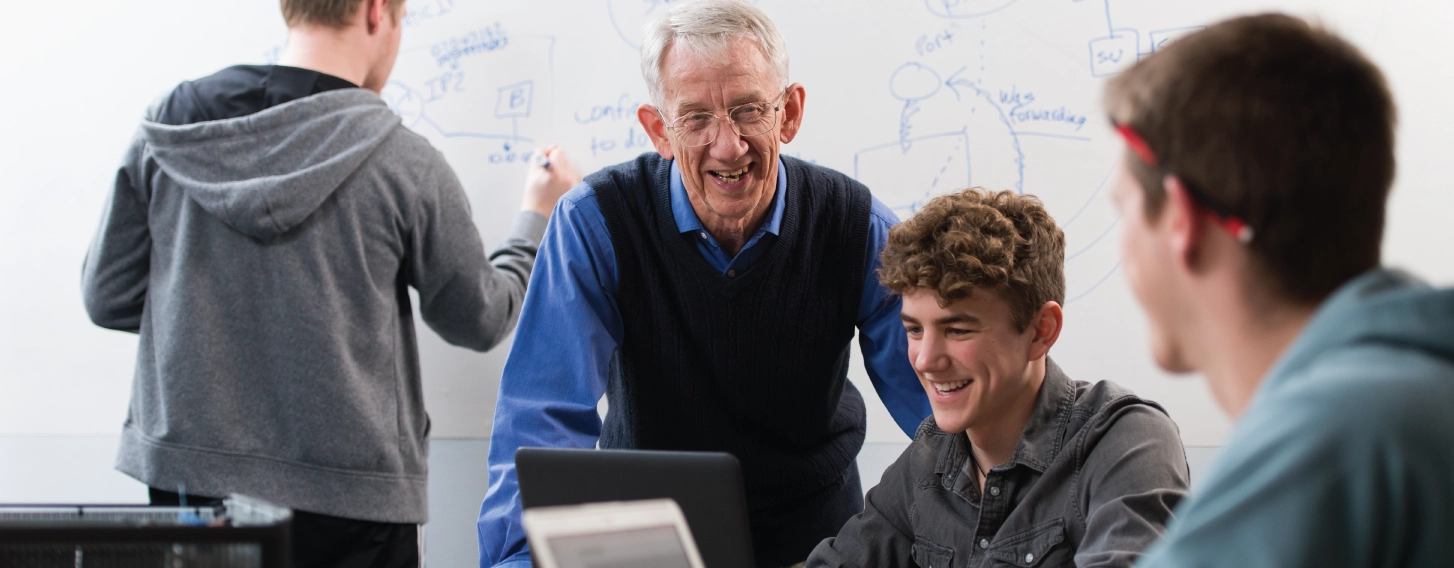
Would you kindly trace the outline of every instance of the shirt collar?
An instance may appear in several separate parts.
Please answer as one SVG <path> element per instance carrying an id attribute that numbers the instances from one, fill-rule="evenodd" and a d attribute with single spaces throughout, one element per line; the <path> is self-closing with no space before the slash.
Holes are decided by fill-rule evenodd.
<path id="1" fill-rule="evenodd" d="M 690 202 L 683 183 L 677 162 L 673 159 L 670 178 L 670 194 L 672 211 L 679 233 L 694 233 L 702 231 L 703 227 Z M 777 165 L 777 186 L 767 216 L 766 222 L 758 229 L 757 234 L 767 233 L 779 235 L 784 212 L 784 196 L 787 186 L 786 169 L 780 158 Z"/>
<path id="2" fill-rule="evenodd" d="M 1055 457 L 1073 405 L 1074 390 L 1070 380 L 1060 368 L 1047 355 L 1045 375 L 1036 404 L 1017 444 L 1013 460 L 1016 463 L 1022 463 L 1043 472 Z"/>

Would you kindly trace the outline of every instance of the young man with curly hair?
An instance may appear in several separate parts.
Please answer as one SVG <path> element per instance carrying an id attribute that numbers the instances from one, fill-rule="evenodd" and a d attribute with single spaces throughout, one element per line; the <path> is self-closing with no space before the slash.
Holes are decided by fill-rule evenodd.
<path id="1" fill-rule="evenodd" d="M 1130 566 L 1161 532 L 1187 488 L 1189 473 L 1177 428 L 1162 408 L 1109 381 L 1094 383 L 1072 380 L 1047 356 L 1063 327 L 1064 235 L 1035 197 L 972 189 L 935 198 L 914 217 L 891 229 L 878 278 L 903 299 L 901 316 L 908 339 L 908 356 L 931 403 L 933 414 L 919 426 L 913 442 L 868 494 L 864 511 L 816 548 L 807 566 L 1078 566 Z"/>

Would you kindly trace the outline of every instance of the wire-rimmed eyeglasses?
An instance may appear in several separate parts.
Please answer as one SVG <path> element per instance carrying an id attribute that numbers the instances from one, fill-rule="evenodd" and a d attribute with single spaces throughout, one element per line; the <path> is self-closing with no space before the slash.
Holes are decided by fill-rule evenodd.
<path id="1" fill-rule="evenodd" d="M 693 147 L 708 145 L 718 138 L 721 119 L 725 117 L 729 118 L 734 132 L 740 136 L 759 136 L 772 130 L 776 125 L 777 117 L 782 108 L 781 102 L 775 102 L 783 96 L 781 94 L 772 102 L 765 101 L 743 104 L 728 108 L 722 115 L 704 111 L 694 111 L 684 114 L 669 122 L 666 128 L 672 132 L 684 146 Z"/>

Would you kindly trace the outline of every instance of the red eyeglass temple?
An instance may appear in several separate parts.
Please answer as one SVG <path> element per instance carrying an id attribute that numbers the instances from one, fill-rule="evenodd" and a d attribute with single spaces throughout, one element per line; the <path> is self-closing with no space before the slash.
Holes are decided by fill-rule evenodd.
<path id="1" fill-rule="evenodd" d="M 1128 148 L 1144 163 L 1153 168 L 1158 167 L 1159 162 L 1155 154 L 1140 134 L 1125 124 L 1115 124 L 1115 128 L 1125 142 Z M 1240 242 L 1244 244 L 1250 243 L 1253 236 L 1252 228 L 1237 216 L 1223 215 L 1211 210 L 1217 223 L 1221 228 Z"/>
<path id="2" fill-rule="evenodd" d="M 1114 127 L 1124 140 L 1130 150 L 1134 153 L 1147 165 L 1154 168 L 1158 166 L 1158 160 L 1154 153 L 1144 139 L 1134 130 L 1128 126 L 1123 124 L 1119 124 Z"/>

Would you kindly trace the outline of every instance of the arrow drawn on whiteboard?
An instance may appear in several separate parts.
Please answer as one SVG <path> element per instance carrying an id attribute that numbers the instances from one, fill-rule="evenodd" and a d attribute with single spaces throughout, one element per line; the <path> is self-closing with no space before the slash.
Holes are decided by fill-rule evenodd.
<path id="1" fill-rule="evenodd" d="M 1014 151 L 1016 156 L 1015 160 L 1017 171 L 1015 186 L 1017 193 L 1023 194 L 1024 170 L 1024 154 L 1021 147 L 1019 138 L 1009 117 L 989 93 L 968 79 L 958 76 L 968 68 L 964 66 L 952 73 L 945 83 L 955 95 L 957 100 L 962 101 L 961 94 L 959 87 L 967 88 L 994 108 L 1000 120 L 1009 131 Z"/>

